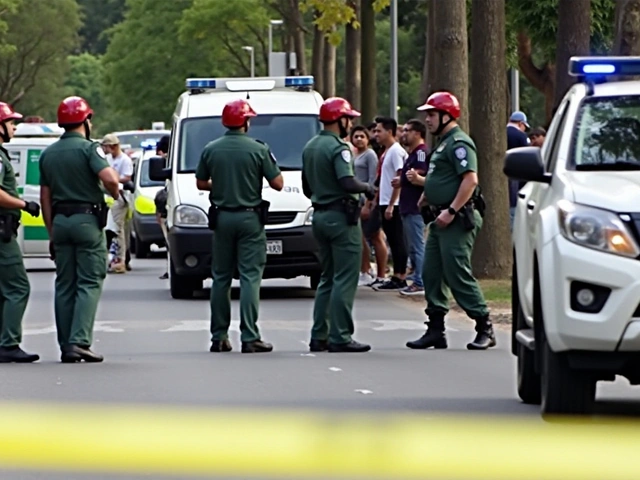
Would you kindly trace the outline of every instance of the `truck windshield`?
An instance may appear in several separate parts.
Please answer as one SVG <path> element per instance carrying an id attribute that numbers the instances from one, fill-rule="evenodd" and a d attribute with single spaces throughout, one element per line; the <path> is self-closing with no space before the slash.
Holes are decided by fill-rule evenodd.
<path id="1" fill-rule="evenodd" d="M 248 135 L 268 144 L 282 170 L 302 170 L 302 152 L 307 142 L 320 131 L 320 125 L 317 115 L 259 115 L 251 120 Z M 218 138 L 228 130 L 222 125 L 220 117 L 199 117 L 185 120 L 182 124 L 178 166 L 178 173 L 195 172 L 202 152 L 206 144 Z"/>
<path id="2" fill-rule="evenodd" d="M 585 99 L 577 115 L 577 121 L 574 132 L 574 151 L 573 160 L 576 170 L 637 170 L 640 166 L 640 95 L 631 96 L 603 97 L 594 97 Z"/>

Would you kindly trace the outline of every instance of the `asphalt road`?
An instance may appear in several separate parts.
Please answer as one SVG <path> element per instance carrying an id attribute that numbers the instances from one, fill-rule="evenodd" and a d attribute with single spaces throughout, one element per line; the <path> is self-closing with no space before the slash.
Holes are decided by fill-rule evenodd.
<path id="1" fill-rule="evenodd" d="M 0 400 L 126 404 L 143 404 L 147 409 L 159 404 L 187 406 L 232 407 L 374 411 L 384 413 L 405 411 L 436 414 L 513 415 L 539 418 L 538 408 L 521 404 L 515 392 L 515 359 L 509 352 L 509 335 L 506 329 L 498 331 L 498 347 L 484 352 L 466 351 L 466 343 L 474 337 L 473 326 L 467 320 L 454 316 L 448 320 L 449 350 L 412 351 L 405 347 L 405 341 L 419 337 L 425 329 L 421 302 L 408 301 L 395 293 L 381 293 L 360 287 L 355 306 L 356 340 L 372 343 L 372 351 L 364 354 L 308 354 L 308 343 L 314 294 L 308 288 L 308 279 L 264 281 L 259 324 L 264 339 L 274 344 L 274 353 L 247 355 L 239 354 L 237 289 L 233 294 L 232 328 L 230 336 L 235 351 L 225 354 L 209 353 L 208 291 L 203 291 L 200 298 L 187 301 L 171 300 L 167 281 L 158 278 L 165 270 L 165 259 L 133 260 L 133 271 L 123 275 L 111 275 L 107 277 L 96 324 L 94 349 L 105 356 L 104 364 L 60 364 L 53 317 L 53 271 L 29 271 L 32 293 L 24 324 L 24 348 L 42 355 L 37 365 L 0 365 Z M 599 410 L 607 414 L 640 414 L 638 391 L 623 380 L 598 386 Z M 108 476 L 74 476 L 0 471 L 0 478 L 23 479 L 113 478 Z M 30 262 L 28 266 L 40 266 L 42 262 Z"/>

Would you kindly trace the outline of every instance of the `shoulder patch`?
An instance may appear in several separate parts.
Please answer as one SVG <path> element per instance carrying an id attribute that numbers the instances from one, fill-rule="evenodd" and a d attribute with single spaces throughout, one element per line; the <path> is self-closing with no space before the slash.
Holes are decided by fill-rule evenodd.
<path id="1" fill-rule="evenodd" d="M 101 158 L 106 159 L 106 155 L 103 150 L 101 146 L 100 145 L 96 145 L 95 149 L 97 154 L 101 157 Z"/>
<path id="2" fill-rule="evenodd" d="M 351 152 L 348 150 L 344 150 L 341 152 L 341 156 L 344 161 L 348 163 L 352 162 L 351 161 Z"/>
<path id="3" fill-rule="evenodd" d="M 465 147 L 457 147 L 454 152 L 456 157 L 460 160 L 462 160 L 466 158 L 467 156 L 467 151 Z"/>

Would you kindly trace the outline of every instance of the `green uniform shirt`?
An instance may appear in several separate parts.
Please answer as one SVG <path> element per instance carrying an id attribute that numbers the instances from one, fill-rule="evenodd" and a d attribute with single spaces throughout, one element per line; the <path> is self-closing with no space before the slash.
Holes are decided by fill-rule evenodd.
<path id="1" fill-rule="evenodd" d="M 269 182 L 281 174 L 275 159 L 266 145 L 255 140 L 240 131 L 234 130 L 228 130 L 225 135 L 207 144 L 202 152 L 200 160 L 196 170 L 196 179 L 203 181 L 211 180 L 210 202 L 214 205 L 228 208 L 251 207 L 257 207 L 262 201 L 263 177 Z"/>
<path id="2" fill-rule="evenodd" d="M 312 203 L 324 205 L 332 203 L 348 197 L 359 199 L 358 194 L 349 194 L 340 186 L 339 179 L 354 176 L 351 150 L 346 142 L 339 138 L 339 136 L 329 131 L 323 130 L 308 142 L 302 153 L 303 162 L 302 173 L 305 177 L 312 192 L 311 199 Z"/>
<path id="3" fill-rule="evenodd" d="M 4 148 L 0 146 L 0 189 L 7 193 L 14 198 L 20 198 L 18 194 L 16 178 L 15 177 L 15 173 L 7 152 Z M 9 209 L 0 207 L 0 215 L 5 215 L 10 214 L 20 218 L 21 214 L 19 209 Z"/>
<path id="4" fill-rule="evenodd" d="M 428 203 L 433 206 L 449 206 L 456 196 L 462 181 L 462 175 L 467 172 L 477 172 L 477 159 L 475 142 L 457 126 L 441 137 L 431 156 L 428 172 L 424 187 L 424 194 Z"/>
<path id="5" fill-rule="evenodd" d="M 7 193 L 12 197 L 19 198 L 17 188 L 17 184 L 13 167 L 10 162 L 8 154 L 4 148 L 0 146 L 0 189 Z M 22 262 L 22 254 L 18 242 L 13 238 L 9 243 L 0 242 L 0 266 L 6 266 L 18 264 Z M 0 207 L 0 215 L 5 215 L 9 214 L 20 218 L 20 209 L 8 209 Z"/>
<path id="6" fill-rule="evenodd" d="M 45 149 L 41 155 L 39 164 L 40 174 L 40 185 L 50 187 L 52 199 L 52 206 L 62 202 L 100 204 L 104 202 L 104 195 L 98 175 L 105 168 L 109 167 L 106 157 L 98 142 L 91 142 L 82 135 L 74 132 L 65 132 L 60 139 Z"/>

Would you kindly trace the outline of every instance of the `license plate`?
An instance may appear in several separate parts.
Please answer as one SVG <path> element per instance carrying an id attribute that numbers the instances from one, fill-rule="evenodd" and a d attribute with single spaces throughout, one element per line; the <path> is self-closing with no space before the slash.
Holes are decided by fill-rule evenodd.
<path id="1" fill-rule="evenodd" d="M 275 241 L 267 241 L 266 250 L 268 255 L 280 255 L 284 252 L 283 251 L 282 241 L 279 240 Z"/>

